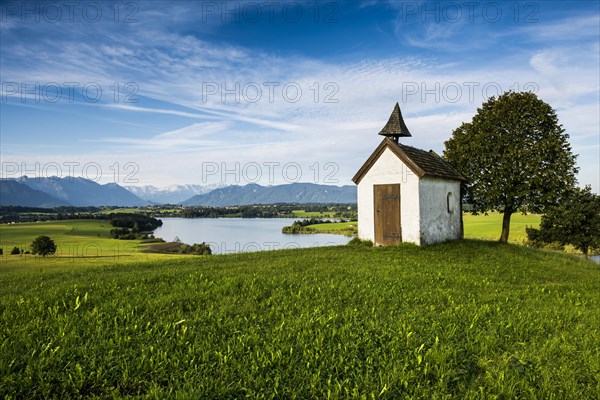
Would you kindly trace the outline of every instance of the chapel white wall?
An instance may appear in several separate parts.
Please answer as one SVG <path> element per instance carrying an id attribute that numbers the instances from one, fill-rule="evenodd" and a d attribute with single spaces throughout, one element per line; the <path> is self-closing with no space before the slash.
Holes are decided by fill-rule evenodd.
<path id="1" fill-rule="evenodd" d="M 462 234 L 461 227 L 460 182 L 428 177 L 423 177 L 419 182 L 419 197 L 421 244 L 431 244 L 451 240 L 461 239 Z M 450 203 L 450 211 L 448 211 L 447 196 L 451 192 Z"/>
<path id="2" fill-rule="evenodd" d="M 419 213 L 420 204 L 419 193 L 419 178 L 387 147 L 376 162 L 363 177 L 357 187 L 358 213 L 358 235 L 361 239 L 375 242 L 374 221 L 374 193 L 373 186 L 377 184 L 400 184 L 401 200 L 401 217 L 402 241 L 421 244 Z"/>

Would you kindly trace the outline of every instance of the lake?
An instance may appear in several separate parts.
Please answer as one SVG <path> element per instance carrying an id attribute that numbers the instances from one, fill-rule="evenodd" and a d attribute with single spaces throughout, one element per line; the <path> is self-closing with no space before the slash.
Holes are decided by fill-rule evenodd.
<path id="1" fill-rule="evenodd" d="M 295 219 L 285 218 L 160 218 L 163 222 L 163 226 L 156 229 L 154 235 L 168 241 L 173 241 L 177 236 L 184 243 L 191 244 L 204 242 L 209 243 L 214 254 L 223 254 L 283 249 L 288 248 L 304 248 L 324 246 L 343 245 L 347 244 L 352 238 L 343 235 L 323 234 L 281 234 L 281 229 L 292 224 Z M 590 256 L 592 260 L 600 263 L 600 256 Z"/>
<path id="2" fill-rule="evenodd" d="M 172 241 L 177 237 L 184 243 L 190 244 L 206 242 L 210 245 L 213 254 L 224 254 L 293 248 L 304 248 L 347 244 L 353 238 L 348 236 L 329 234 L 281 234 L 282 227 L 293 224 L 294 219 L 284 218 L 160 218 L 164 225 L 156 229 L 154 235 L 168 241 Z"/>

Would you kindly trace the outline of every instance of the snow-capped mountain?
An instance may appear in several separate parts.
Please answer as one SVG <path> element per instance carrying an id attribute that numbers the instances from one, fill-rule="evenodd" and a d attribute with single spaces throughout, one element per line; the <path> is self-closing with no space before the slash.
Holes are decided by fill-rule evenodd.
<path id="1" fill-rule="evenodd" d="M 222 187 L 224 185 L 218 184 L 199 185 L 195 184 L 185 184 L 181 185 L 171 185 L 167 187 L 158 188 L 152 185 L 140 186 L 123 186 L 138 197 L 147 201 L 160 204 L 176 204 L 188 199 L 196 195 L 205 194 L 215 189 Z"/>

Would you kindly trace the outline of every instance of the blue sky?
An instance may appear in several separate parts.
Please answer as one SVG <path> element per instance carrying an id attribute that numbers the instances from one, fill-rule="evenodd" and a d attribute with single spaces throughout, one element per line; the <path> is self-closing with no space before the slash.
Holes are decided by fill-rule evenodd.
<path id="1" fill-rule="evenodd" d="M 80 175 L 104 183 L 164 186 L 175 184 L 226 184 L 308 182 L 345 185 L 381 140 L 377 134 L 398 101 L 413 137 L 403 143 L 440 152 L 454 129 L 471 118 L 486 97 L 508 90 L 533 90 L 556 110 L 578 157 L 580 185 L 591 184 L 595 192 L 600 191 L 600 1 L 453 2 L 387 1 L 281 1 L 263 1 L 186 1 L 61 2 L 3 1 L 0 20 L 1 140 L 2 176 Z"/>

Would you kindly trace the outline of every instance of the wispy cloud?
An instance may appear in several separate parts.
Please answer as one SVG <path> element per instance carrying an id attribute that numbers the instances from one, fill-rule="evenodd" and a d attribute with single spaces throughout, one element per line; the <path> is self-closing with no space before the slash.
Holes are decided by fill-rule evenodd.
<path id="1" fill-rule="evenodd" d="M 555 42 L 561 42 L 570 41 L 575 42 L 588 39 L 597 40 L 600 27 L 600 15 L 580 15 L 567 17 L 562 19 L 545 22 L 543 20 L 538 23 L 519 26 L 516 30 L 506 33 L 521 36 L 524 40 L 541 42 L 545 44 Z"/>
<path id="2" fill-rule="evenodd" d="M 2 80 L 20 82 L 97 82 L 104 88 L 133 81 L 139 88 L 139 103 L 113 102 L 109 90 L 101 102 L 85 105 L 109 113 L 114 111 L 132 123 L 151 124 L 149 118 L 172 117 L 178 121 L 160 129 L 131 133 L 126 126 L 82 139 L 83 146 L 73 151 L 104 159 L 99 152 L 111 153 L 116 158 L 139 157 L 149 183 L 170 184 L 168 169 L 176 172 L 182 182 L 194 182 L 199 163 L 208 160 L 223 162 L 258 161 L 298 162 L 304 165 L 334 161 L 340 165 L 340 183 L 348 183 L 356 168 L 380 140 L 376 134 L 398 100 L 413 135 L 410 144 L 440 151 L 453 129 L 471 117 L 486 97 L 508 89 L 522 90 L 529 82 L 545 101 L 557 108 L 578 147 L 597 132 L 599 42 L 590 32 L 599 26 L 597 16 L 574 16 L 542 24 L 508 24 L 502 31 L 492 24 L 473 24 L 464 19 L 454 24 L 416 21 L 410 28 L 399 16 L 394 29 L 399 44 L 382 55 L 340 60 L 327 60 L 295 53 L 279 53 L 238 45 L 209 36 L 219 30 L 218 22 L 193 26 L 193 3 L 184 3 L 169 12 L 145 2 L 137 24 L 88 23 L 83 30 L 80 24 L 2 24 Z M 490 44 L 503 39 L 504 35 L 524 38 L 518 50 L 520 59 L 516 62 L 513 54 L 494 54 L 493 48 L 476 53 Z M 594 155 L 586 153 L 580 158 L 583 174 L 597 180 L 599 174 L 584 165 L 594 165 Z M 3 153 L 16 154 L 15 146 L 5 147 L 7 140 L 3 131 Z M 21 159 L 40 157 L 40 153 L 19 152 Z M 472 62 L 475 56 L 461 57 L 469 51 L 480 55 L 481 62 Z M 360 4 L 365 10 L 378 6 L 365 2 Z M 99 149 L 85 148 L 92 139 Z M 398 7 L 398 2 L 390 2 L 387 7 Z M 573 46 L 574 36 L 582 42 Z M 262 90 L 258 100 L 255 89 Z M 298 87 L 302 95 L 294 97 Z M 586 112 L 584 119 L 575 117 Z M 57 152 L 56 157 L 69 158 Z"/>

